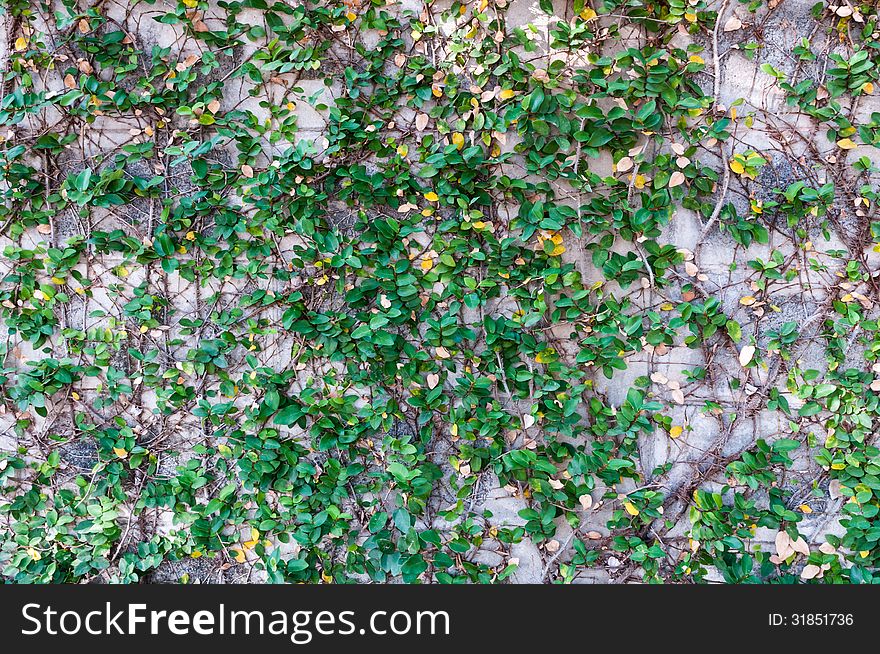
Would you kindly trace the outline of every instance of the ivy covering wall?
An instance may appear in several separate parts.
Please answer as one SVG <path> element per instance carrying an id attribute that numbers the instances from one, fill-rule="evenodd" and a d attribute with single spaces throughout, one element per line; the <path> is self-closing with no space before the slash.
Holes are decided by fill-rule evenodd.
<path id="1" fill-rule="evenodd" d="M 880 406 L 876 198 L 880 108 L 874 95 L 880 46 L 875 4 L 682 0 L 431 0 L 217 1 L 5 0 L 0 99 L 0 333 L 0 577 L 6 582 L 494 582 L 871 583 L 880 557 L 880 452 L 875 445 Z"/>

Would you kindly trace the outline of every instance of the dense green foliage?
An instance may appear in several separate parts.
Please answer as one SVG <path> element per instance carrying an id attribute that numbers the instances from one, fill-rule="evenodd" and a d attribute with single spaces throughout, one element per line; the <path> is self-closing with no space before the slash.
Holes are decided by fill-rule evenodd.
<path id="1" fill-rule="evenodd" d="M 6 1 L 11 51 L 0 99 L 4 256 L 0 311 L 6 332 L 0 375 L 5 422 L 17 446 L 0 452 L 0 567 L 8 582 L 140 581 L 165 562 L 201 559 L 276 582 L 499 582 L 517 572 L 509 548 L 525 540 L 540 548 L 546 580 L 568 582 L 609 561 L 648 582 L 701 582 L 716 569 L 728 582 L 869 582 L 880 559 L 880 450 L 872 443 L 880 408 L 871 365 L 880 352 L 875 285 L 864 253 L 874 243 L 868 210 L 875 202 L 872 161 L 846 152 L 880 140 L 880 113 L 858 124 L 855 101 L 874 92 L 877 13 L 871 6 L 845 16 L 816 6 L 812 21 L 830 39 L 846 36 L 846 55 L 799 48 L 800 61 L 828 60 L 826 85 L 764 65 L 793 107 L 828 131 L 816 137 L 840 152 L 822 185 L 805 177 L 762 193 L 756 184 L 772 157 L 731 137 L 761 118 L 747 103 L 724 108 L 713 89 L 719 29 L 734 9 L 698 1 L 574 0 L 558 18 L 543 0 L 533 28 L 508 26 L 506 1 L 402 6 L 382 0 L 305 2 L 170 0 L 131 2 L 123 17 L 87 3 Z M 679 211 L 693 212 L 707 237 L 725 238 L 737 252 L 783 239 L 850 294 L 831 289 L 812 319 L 759 328 L 730 309 L 704 276 L 702 255 L 664 237 Z M 656 373 L 625 376 L 633 362 L 674 347 L 701 351 L 706 363 L 686 371 L 693 389 L 718 374 L 735 390 L 748 384 L 715 362 L 725 356 L 746 376 L 764 374 L 764 385 L 737 406 L 688 394 L 688 406 L 729 436 L 742 421 L 772 411 L 785 427 L 732 450 L 698 452 L 689 478 L 671 486 L 671 461 L 646 469 L 640 443 L 662 439 L 686 444 L 691 427 L 679 415 L 681 389 Z M 808 548 L 798 529 L 810 506 L 783 482 L 798 455 L 817 468 L 808 496 L 843 496 L 842 535 Z M 799 261 L 776 241 L 767 257 L 748 256 L 748 287 L 739 304 L 772 307 L 772 289 L 800 281 Z M 483 505 L 487 486 L 500 486 L 522 501 L 519 524 L 499 525 Z M 819 370 L 800 360 L 804 346 L 819 343 L 826 364 Z M 749 546 L 761 527 L 776 535 L 776 553 Z M 813 254 L 823 236 L 838 234 L 847 249 Z M 474 556 L 488 542 L 503 555 L 498 563 Z M 164 30 L 177 35 L 170 47 L 145 39 Z M 602 391 L 610 383 L 627 385 L 617 402 Z M 646 36 L 637 48 L 622 35 L 633 28 Z M 757 1 L 739 11 L 767 12 Z M 758 41 L 739 48 L 753 57 Z"/>

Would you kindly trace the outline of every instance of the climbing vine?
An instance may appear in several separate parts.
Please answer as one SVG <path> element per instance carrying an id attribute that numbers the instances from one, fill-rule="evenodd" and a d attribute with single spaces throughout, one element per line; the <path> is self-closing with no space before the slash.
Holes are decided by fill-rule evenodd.
<path id="1" fill-rule="evenodd" d="M 479 583 L 518 582 L 871 583 L 880 558 L 880 454 L 875 437 L 880 413 L 876 161 L 880 116 L 873 94 L 880 44 L 874 5 L 689 1 L 238 0 L 7 1 L 0 107 L 0 232 L 4 254 L 0 274 L 0 575 L 9 583 L 192 581 Z M 791 15 L 809 28 L 796 39 L 782 38 Z"/>

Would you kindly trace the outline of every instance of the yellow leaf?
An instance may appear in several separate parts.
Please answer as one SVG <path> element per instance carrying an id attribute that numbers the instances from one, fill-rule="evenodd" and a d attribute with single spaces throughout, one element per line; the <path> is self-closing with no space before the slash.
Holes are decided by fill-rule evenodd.
<path id="1" fill-rule="evenodd" d="M 243 543 L 243 547 L 247 550 L 253 549 L 259 541 L 260 535 L 256 529 L 252 528 L 251 531 L 251 539 Z"/>
<path id="2" fill-rule="evenodd" d="M 51 279 L 52 282 L 57 285 L 61 285 L 65 284 L 65 280 L 61 278 L 52 276 Z"/>
<path id="3" fill-rule="evenodd" d="M 430 270 L 433 266 L 433 261 L 430 259 L 423 259 L 420 265 L 422 270 L 426 271 Z"/>
<path id="4" fill-rule="evenodd" d="M 435 192 L 431 191 L 432 192 L 425 193 L 424 196 L 426 200 L 433 202 L 439 201 L 439 197 Z"/>
<path id="5" fill-rule="evenodd" d="M 872 94 L 874 90 L 874 85 L 870 82 L 865 82 L 867 83 L 863 84 L 861 89 L 864 93 L 868 94 Z"/>
<path id="6" fill-rule="evenodd" d="M 512 89 L 503 89 L 499 94 L 499 98 L 502 100 L 506 100 L 514 97 L 515 93 Z"/>
<path id="7" fill-rule="evenodd" d="M 812 510 L 810 506 L 806 504 L 802 504 L 798 506 L 800 507 L 799 508 L 803 513 L 808 514 L 812 513 Z"/>
<path id="8" fill-rule="evenodd" d="M 643 189 L 647 181 L 646 177 L 644 175 L 638 174 L 635 179 L 634 185 L 636 189 Z"/>
<path id="9" fill-rule="evenodd" d="M 700 64 L 704 64 L 705 62 L 703 58 L 698 55 L 691 55 L 689 58 L 689 62 Z"/>
<path id="10" fill-rule="evenodd" d="M 870 553 L 870 551 L 868 550 L 863 550 L 859 552 L 861 558 L 867 558 L 867 557 Z"/>
<path id="11" fill-rule="evenodd" d="M 457 424 L 453 424 L 450 429 L 450 432 L 453 437 L 457 437 L 459 429 Z"/>
<path id="12" fill-rule="evenodd" d="M 857 144 L 848 138 L 844 138 L 837 141 L 838 147 L 845 150 L 849 150 L 858 147 Z"/>
<path id="13" fill-rule="evenodd" d="M 684 16 L 687 22 L 694 23 L 697 19 L 697 15 L 693 13 L 685 13 Z"/>
<path id="14" fill-rule="evenodd" d="M 664 303 L 658 308 L 663 311 L 671 311 L 675 308 L 672 304 L 667 302 L 668 303 Z"/>
<path id="15" fill-rule="evenodd" d="M 114 447 L 113 450 L 116 455 L 120 458 L 126 458 L 128 454 L 128 452 L 123 448 L 118 447 Z"/>
<path id="16" fill-rule="evenodd" d="M 730 167 L 733 172 L 737 174 L 742 174 L 746 171 L 742 163 L 736 160 L 730 161 Z"/>
<path id="17" fill-rule="evenodd" d="M 591 8 L 587 7 L 580 14 L 580 16 L 583 20 L 588 21 L 595 19 L 597 17 L 597 13 Z"/>
<path id="18" fill-rule="evenodd" d="M 755 304 L 756 300 L 757 299 L 752 296 L 745 296 L 740 299 L 740 304 L 744 306 L 750 306 L 754 304 Z"/>
<path id="19" fill-rule="evenodd" d="M 234 554 L 234 559 L 239 563 L 244 563 L 246 560 L 246 555 L 244 550 L 236 548 L 231 550 Z"/>
<path id="20" fill-rule="evenodd" d="M 639 510 L 630 502 L 625 502 L 624 507 L 627 513 L 632 516 L 636 516 L 639 515 Z"/>
<path id="21" fill-rule="evenodd" d="M 189 8 L 193 8 L 197 7 L 198 3 L 198 0 L 183 0 L 185 6 Z"/>
<path id="22" fill-rule="evenodd" d="M 452 142 L 456 147 L 456 148 L 460 150 L 463 148 L 465 141 L 464 135 L 460 132 L 456 132 L 452 134 Z"/>
<path id="23" fill-rule="evenodd" d="M 404 144 L 404 145 L 399 146 L 396 151 L 398 155 L 402 157 L 406 157 L 408 153 L 408 146 Z"/>
<path id="24" fill-rule="evenodd" d="M 347 12 L 346 13 L 346 17 L 349 21 L 353 21 L 356 20 L 357 16 L 354 12 L 350 11 L 349 11 Z"/>
<path id="25" fill-rule="evenodd" d="M 680 437 L 683 432 L 683 426 L 675 425 L 670 429 L 669 433 L 671 438 L 675 439 Z"/>
<path id="26" fill-rule="evenodd" d="M 22 51 L 26 49 L 28 44 L 26 39 L 23 37 L 18 37 L 15 42 L 14 46 L 16 51 Z"/>
<path id="27" fill-rule="evenodd" d="M 556 351 L 552 348 L 548 348 L 537 354 L 536 359 L 535 357 L 536 362 L 544 364 L 549 362 L 553 360 Z"/>

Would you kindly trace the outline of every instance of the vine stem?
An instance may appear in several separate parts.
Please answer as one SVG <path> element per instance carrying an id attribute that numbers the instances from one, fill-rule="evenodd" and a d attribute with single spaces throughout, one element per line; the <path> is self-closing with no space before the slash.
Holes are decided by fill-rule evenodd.
<path id="1" fill-rule="evenodd" d="M 718 35 L 724 13 L 730 0 L 723 0 L 718 12 L 715 25 L 714 24 L 712 35 L 713 59 L 714 76 L 713 93 L 714 104 L 713 108 L 717 109 L 719 104 L 721 77 L 719 56 L 718 55 Z"/>
<path id="2" fill-rule="evenodd" d="M 702 228 L 695 246 L 694 258 L 696 262 L 703 243 L 711 230 L 717 222 L 729 189 L 730 179 L 730 169 L 727 161 L 731 155 L 729 150 L 722 141 L 719 146 L 723 174 L 721 190 L 709 220 Z M 723 0 L 718 12 L 712 35 L 713 62 L 714 74 L 713 97 L 713 110 L 717 112 L 720 107 L 720 96 L 721 74 L 719 55 L 718 34 L 729 0 Z"/>
<path id="3" fill-rule="evenodd" d="M 553 555 L 544 565 L 541 577 L 541 584 L 545 581 L 549 573 L 552 566 L 567 549 L 574 538 L 577 530 L 572 530 L 572 531 L 566 540 Z"/>

